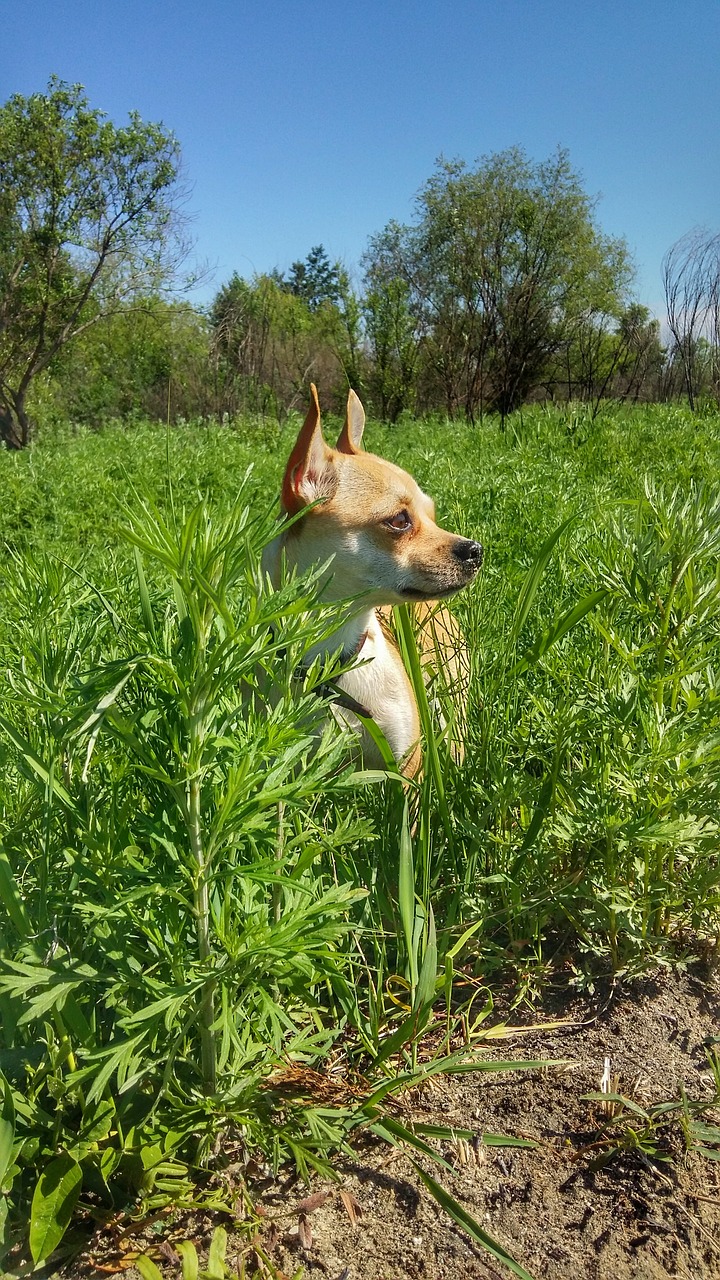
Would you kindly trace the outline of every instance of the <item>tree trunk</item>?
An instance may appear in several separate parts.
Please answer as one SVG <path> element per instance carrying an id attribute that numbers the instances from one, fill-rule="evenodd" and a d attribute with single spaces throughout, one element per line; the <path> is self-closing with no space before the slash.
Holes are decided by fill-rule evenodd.
<path id="1" fill-rule="evenodd" d="M 29 442 L 32 432 L 31 426 L 25 410 L 25 395 L 12 395 L 12 403 L 5 402 L 0 405 L 0 439 L 8 449 L 17 450 L 24 448 Z"/>

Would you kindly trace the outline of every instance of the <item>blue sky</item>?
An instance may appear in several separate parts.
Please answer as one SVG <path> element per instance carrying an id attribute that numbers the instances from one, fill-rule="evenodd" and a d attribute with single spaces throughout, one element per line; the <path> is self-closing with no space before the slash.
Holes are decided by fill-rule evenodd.
<path id="1" fill-rule="evenodd" d="M 318 242 L 353 270 L 371 236 L 392 219 L 411 220 L 414 195 L 441 155 L 473 159 L 518 143 L 535 159 L 546 158 L 559 144 L 567 148 L 589 194 L 599 195 L 598 220 L 608 234 L 625 235 L 638 266 L 637 295 L 661 314 L 660 263 L 669 245 L 694 224 L 720 229 L 720 3 L 716 0 L 514 0 L 265 0 L 174 0 L 3 0 L 0 57 L 0 97 L 43 90 L 51 73 L 86 86 L 91 103 L 120 123 L 131 109 L 171 127 L 181 143 L 199 256 L 215 269 L 201 296 L 207 299 L 230 274 L 287 268 Z"/>

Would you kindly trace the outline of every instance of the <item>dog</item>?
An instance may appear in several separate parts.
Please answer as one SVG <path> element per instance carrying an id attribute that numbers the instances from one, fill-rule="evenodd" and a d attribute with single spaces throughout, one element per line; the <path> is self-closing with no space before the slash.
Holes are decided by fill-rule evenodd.
<path id="1" fill-rule="evenodd" d="M 329 561 L 321 589 L 323 601 L 357 599 L 357 609 L 328 640 L 311 652 L 310 659 L 340 651 L 343 665 L 358 660 L 337 682 L 344 695 L 335 709 L 337 717 L 350 725 L 359 737 L 366 768 L 384 767 L 380 753 L 358 716 L 362 713 L 372 717 L 383 733 L 404 776 L 414 778 L 421 768 L 420 721 L 416 697 L 391 629 L 390 605 L 413 604 L 418 625 L 418 644 L 426 683 L 434 668 L 461 681 L 463 640 L 459 627 L 448 610 L 436 605 L 472 582 L 483 560 L 483 547 L 476 541 L 441 530 L 436 523 L 434 503 L 404 469 L 361 449 L 366 414 L 356 393 L 349 391 L 346 420 L 334 449 L 323 438 L 317 388 L 312 384 L 310 409 L 287 462 L 281 493 L 282 513 L 292 521 L 265 549 L 262 566 L 275 588 L 279 585 L 283 562 L 300 573 Z"/>

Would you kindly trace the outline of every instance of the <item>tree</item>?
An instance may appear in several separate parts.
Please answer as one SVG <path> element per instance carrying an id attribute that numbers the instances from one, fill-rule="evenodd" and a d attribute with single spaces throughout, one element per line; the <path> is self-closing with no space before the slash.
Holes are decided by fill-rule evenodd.
<path id="1" fill-rule="evenodd" d="M 694 410 L 701 385 L 703 372 L 707 369 L 711 382 L 715 384 L 718 346 L 720 342 L 720 236 L 701 228 L 695 228 L 682 237 L 669 250 L 663 262 L 663 281 L 669 329 L 673 339 L 669 360 L 680 365 L 690 407 Z"/>
<path id="2" fill-rule="evenodd" d="M 336 383 L 334 390 L 339 402 L 338 407 L 343 413 L 346 402 L 348 386 L 360 393 L 365 384 L 367 363 L 363 327 L 363 309 L 362 300 L 352 284 L 349 272 L 338 262 L 334 268 L 337 279 L 337 299 L 332 303 L 327 303 L 313 314 L 318 328 L 330 351 L 334 353 L 343 375 L 342 384 Z"/>
<path id="3" fill-rule="evenodd" d="M 620 318 L 617 334 L 617 339 L 624 354 L 618 371 L 619 393 L 622 400 L 635 402 L 642 396 L 656 398 L 666 354 L 661 341 L 659 321 L 651 318 L 648 308 L 638 303 L 632 303 Z"/>
<path id="4" fill-rule="evenodd" d="M 335 386 L 342 378 L 342 362 L 348 355 L 350 315 L 344 320 L 336 306 L 328 303 L 314 310 L 297 295 L 287 290 L 274 273 L 244 280 L 236 273 L 217 295 L 211 310 L 218 404 L 228 411 L 277 412 L 300 407 L 306 399 L 310 380 L 320 381 L 326 387 Z M 347 383 L 343 378 L 345 399 L 347 394 Z"/>
<path id="5" fill-rule="evenodd" d="M 340 297 L 340 280 L 338 267 L 332 265 L 322 244 L 312 248 L 304 261 L 297 261 L 292 264 L 287 283 L 288 291 L 302 299 L 312 311 L 316 310 L 324 303 L 337 303 Z"/>
<path id="6" fill-rule="evenodd" d="M 419 346 L 416 330 L 408 305 L 409 290 L 405 281 L 395 278 L 385 282 L 380 280 L 367 291 L 365 299 L 365 326 L 372 362 L 370 386 L 379 407 L 382 418 L 394 422 L 404 409 L 414 407 Z"/>
<path id="7" fill-rule="evenodd" d="M 409 227 L 392 224 L 372 240 L 364 261 L 369 281 L 403 279 L 410 291 L 410 305 L 424 350 L 449 413 L 462 406 L 470 419 L 487 407 L 504 416 L 520 405 L 541 380 L 550 360 L 568 339 L 575 318 L 582 314 L 619 314 L 632 273 L 625 242 L 604 237 L 593 223 L 593 206 L 563 150 L 536 165 L 519 148 L 514 148 L 485 158 L 472 170 L 462 161 L 439 161 L 435 173 L 417 194 L 417 221 Z"/>
<path id="8" fill-rule="evenodd" d="M 13 95 L 0 110 L 0 435 L 9 448 L 22 448 L 32 437 L 26 399 L 34 379 L 53 364 L 62 348 L 91 324 L 130 306 L 136 296 L 146 297 L 165 288 L 185 253 L 178 181 L 179 148 L 174 136 L 158 124 L 146 124 L 133 112 L 126 127 L 115 126 L 98 110 L 91 109 L 83 88 L 52 78 L 45 94 Z"/>
<path id="9" fill-rule="evenodd" d="M 664 361 L 664 352 L 660 342 L 659 323 L 651 318 L 647 308 L 637 303 L 632 303 L 616 317 L 588 313 L 577 317 L 572 327 L 571 336 L 556 370 L 551 370 L 551 380 L 555 386 L 564 386 L 568 399 L 578 398 L 592 405 L 593 418 L 599 412 L 602 402 L 609 397 L 637 401 L 644 390 L 646 395 L 650 387 L 655 391 Z M 564 364 L 564 374 L 560 371 Z"/>
<path id="10" fill-rule="evenodd" d="M 240 409 L 264 412 L 273 397 L 269 384 L 272 366 L 271 351 L 272 333 L 277 297 L 282 287 L 273 276 L 258 276 L 250 283 L 234 273 L 229 282 L 221 287 L 212 305 L 210 316 L 213 335 L 213 350 L 218 408 L 232 412 Z"/>
<path id="11" fill-rule="evenodd" d="M 65 418 L 94 426 L 113 418 L 123 418 L 133 413 L 161 419 L 210 414 L 216 409 L 209 356 L 209 326 L 206 318 L 184 302 L 149 297 L 142 303 L 138 298 L 132 310 L 111 314 L 86 329 L 59 353 L 47 384 L 48 402 Z"/>

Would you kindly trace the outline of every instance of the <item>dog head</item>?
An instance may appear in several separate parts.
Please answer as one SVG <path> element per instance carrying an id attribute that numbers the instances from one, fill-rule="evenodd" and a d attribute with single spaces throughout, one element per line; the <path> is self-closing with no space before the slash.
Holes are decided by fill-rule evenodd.
<path id="1" fill-rule="evenodd" d="M 372 606 L 441 599 L 452 595 L 472 581 L 482 561 L 483 549 L 477 542 L 442 530 L 436 525 L 434 504 L 409 474 L 397 466 L 361 449 L 366 414 L 355 392 L 349 392 L 346 421 L 334 449 L 323 439 L 317 390 L 313 384 L 310 409 L 288 461 L 282 487 L 282 508 L 288 517 L 303 515 L 281 537 L 288 564 L 300 571 L 331 559 L 325 596 L 333 600 L 363 594 Z"/>

